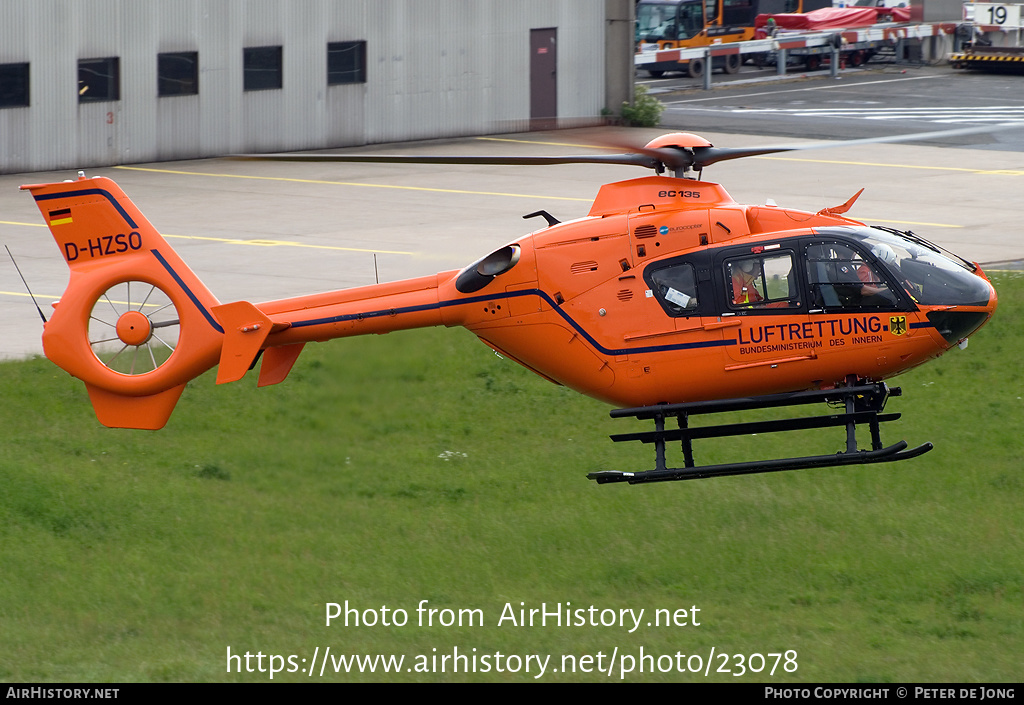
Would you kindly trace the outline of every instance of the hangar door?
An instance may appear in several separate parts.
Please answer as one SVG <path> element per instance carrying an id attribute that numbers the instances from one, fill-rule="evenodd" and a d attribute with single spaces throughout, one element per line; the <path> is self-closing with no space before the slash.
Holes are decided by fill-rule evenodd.
<path id="1" fill-rule="evenodd" d="M 532 129 L 552 129 L 556 127 L 557 107 L 557 28 L 545 28 L 543 29 L 531 29 L 530 92 L 530 113 Z"/>

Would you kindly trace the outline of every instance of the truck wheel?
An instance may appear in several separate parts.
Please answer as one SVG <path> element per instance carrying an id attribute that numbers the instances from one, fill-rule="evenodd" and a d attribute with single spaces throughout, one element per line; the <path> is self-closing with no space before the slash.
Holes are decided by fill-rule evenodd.
<path id="1" fill-rule="evenodd" d="M 814 71 L 820 68 L 821 64 L 821 58 L 817 55 L 808 55 L 805 59 L 805 66 L 808 71 Z"/>
<path id="2" fill-rule="evenodd" d="M 739 72 L 742 61 L 740 54 L 726 55 L 724 59 L 723 69 L 726 74 L 735 74 Z"/>
<path id="3" fill-rule="evenodd" d="M 687 65 L 687 72 L 689 77 L 694 78 L 698 78 L 702 77 L 705 69 L 704 60 L 702 59 L 696 58 L 690 60 Z"/>

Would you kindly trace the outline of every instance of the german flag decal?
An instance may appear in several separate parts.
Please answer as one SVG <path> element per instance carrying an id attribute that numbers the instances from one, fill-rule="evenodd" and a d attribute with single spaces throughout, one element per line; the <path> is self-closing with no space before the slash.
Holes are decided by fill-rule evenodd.
<path id="1" fill-rule="evenodd" d="M 71 212 L 70 207 L 66 209 L 62 209 L 49 212 L 49 223 L 51 226 L 67 224 L 73 223 L 73 219 L 71 216 Z"/>

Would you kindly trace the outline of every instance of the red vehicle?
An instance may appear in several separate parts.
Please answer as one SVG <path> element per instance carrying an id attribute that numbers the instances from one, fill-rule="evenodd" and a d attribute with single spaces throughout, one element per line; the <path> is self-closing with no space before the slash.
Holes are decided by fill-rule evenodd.
<path id="1" fill-rule="evenodd" d="M 764 13 L 797 13 L 830 5 L 830 0 L 640 0 L 636 7 L 636 40 L 638 51 L 652 47 L 659 50 L 696 48 L 715 44 L 745 41 L 755 37 L 755 18 Z M 683 71 L 695 77 L 703 74 L 704 67 L 702 58 L 645 64 L 643 68 L 656 78 L 669 71 Z M 742 64 L 739 53 L 716 58 L 715 67 L 731 74 L 737 72 Z"/>

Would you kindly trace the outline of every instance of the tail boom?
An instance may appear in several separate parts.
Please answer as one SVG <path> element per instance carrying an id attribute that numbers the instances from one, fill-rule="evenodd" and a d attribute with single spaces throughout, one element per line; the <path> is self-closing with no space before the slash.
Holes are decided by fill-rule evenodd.
<path id="1" fill-rule="evenodd" d="M 274 335 L 268 341 L 269 346 L 370 334 L 382 334 L 400 330 L 446 325 L 438 288 L 452 278 L 451 272 L 417 278 L 258 304 L 258 309 L 270 317 L 275 325 Z"/>
<path id="2" fill-rule="evenodd" d="M 102 177 L 79 180 L 21 187 L 31 192 L 69 268 L 69 284 L 43 332 L 43 348 L 48 359 L 85 383 L 98 418 L 106 426 L 157 429 L 165 425 L 187 382 L 218 364 L 217 384 L 239 380 L 262 358 L 259 387 L 283 382 L 307 342 L 415 328 L 459 324 L 449 309 L 460 302 L 454 288 L 455 272 L 257 304 L 241 301 L 221 305 L 114 182 Z M 174 330 L 178 336 L 170 341 L 167 332 Z"/>
<path id="3" fill-rule="evenodd" d="M 444 325 L 438 294 L 438 281 L 444 275 L 427 277 L 258 304 L 241 301 L 219 306 L 213 311 L 224 327 L 224 340 L 217 377 L 217 384 L 240 380 L 252 366 L 261 350 L 266 352 L 260 374 L 259 387 L 274 384 L 284 379 L 305 343 L 368 334 L 382 334 L 400 330 Z"/>

